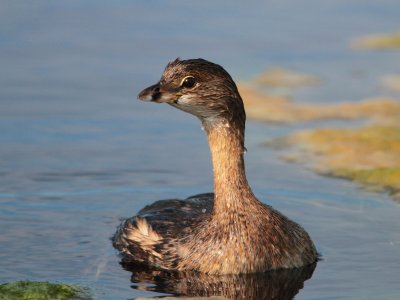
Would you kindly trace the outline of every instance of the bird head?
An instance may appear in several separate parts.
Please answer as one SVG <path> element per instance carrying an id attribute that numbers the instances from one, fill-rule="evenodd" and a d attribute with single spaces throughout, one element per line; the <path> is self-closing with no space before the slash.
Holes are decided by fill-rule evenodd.
<path id="1" fill-rule="evenodd" d="M 183 60 L 177 59 L 167 64 L 165 69 L 159 82 L 141 91 L 138 96 L 139 100 L 161 103 L 167 103 L 175 107 L 198 117 L 204 123 L 214 123 L 221 120 L 225 122 L 235 119 L 242 119 L 244 123 L 245 115 L 242 100 L 235 84 L 231 77 L 221 66 L 202 59 L 195 59 Z"/>

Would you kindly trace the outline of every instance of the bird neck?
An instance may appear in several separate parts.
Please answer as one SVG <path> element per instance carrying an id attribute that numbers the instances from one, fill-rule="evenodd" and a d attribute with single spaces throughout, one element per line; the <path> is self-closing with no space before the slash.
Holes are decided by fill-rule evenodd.
<path id="1" fill-rule="evenodd" d="M 221 124 L 207 127 L 205 126 L 208 138 L 212 158 L 214 178 L 214 217 L 233 213 L 238 211 L 242 211 L 247 202 L 254 201 L 255 198 L 253 194 L 246 178 L 244 160 L 243 156 L 245 151 L 244 142 L 244 128 L 238 124 L 222 123 Z"/>

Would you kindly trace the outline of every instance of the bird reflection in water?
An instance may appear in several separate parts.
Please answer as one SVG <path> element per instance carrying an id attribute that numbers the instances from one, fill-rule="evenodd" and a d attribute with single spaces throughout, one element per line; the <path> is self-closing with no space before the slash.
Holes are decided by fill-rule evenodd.
<path id="1" fill-rule="evenodd" d="M 132 288 L 143 291 L 155 292 L 169 294 L 179 297 L 206 297 L 219 296 L 223 299 L 293 299 L 298 292 L 304 287 L 304 282 L 312 277 L 316 264 L 315 263 L 302 268 L 276 270 L 264 273 L 232 275 L 209 275 L 204 273 L 194 272 L 174 272 L 152 269 L 142 266 L 125 263 L 121 263 L 124 269 L 132 273 L 131 281 L 133 282 Z"/>

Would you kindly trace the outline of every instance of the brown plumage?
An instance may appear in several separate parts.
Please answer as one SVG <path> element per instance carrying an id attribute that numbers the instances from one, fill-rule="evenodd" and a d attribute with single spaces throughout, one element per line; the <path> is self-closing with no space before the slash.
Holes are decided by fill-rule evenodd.
<path id="1" fill-rule="evenodd" d="M 214 174 L 214 194 L 204 194 L 191 197 L 185 200 L 165 200 L 156 202 L 140 211 L 137 216 L 126 220 L 119 227 L 113 239 L 114 246 L 120 250 L 125 260 L 147 264 L 158 268 L 170 270 L 194 270 L 210 274 L 232 274 L 262 272 L 270 270 L 300 267 L 314 263 L 318 258 L 314 245 L 306 231 L 300 226 L 269 206 L 262 203 L 254 196 L 246 179 L 243 155 L 245 149 L 244 144 L 245 114 L 243 103 L 236 86 L 229 74 L 220 66 L 202 59 L 182 60 L 178 59 L 168 64 L 159 82 L 142 91 L 138 99 L 160 103 L 164 102 L 198 117 L 207 134 L 211 152 Z"/>

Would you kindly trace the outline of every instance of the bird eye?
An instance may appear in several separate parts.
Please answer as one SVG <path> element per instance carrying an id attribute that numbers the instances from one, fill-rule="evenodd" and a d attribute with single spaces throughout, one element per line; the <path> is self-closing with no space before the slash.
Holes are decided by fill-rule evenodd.
<path id="1" fill-rule="evenodd" d="M 194 77 L 192 76 L 186 76 L 186 77 L 182 79 L 180 86 L 184 88 L 190 88 L 194 87 L 194 86 L 196 83 L 196 81 Z"/>

